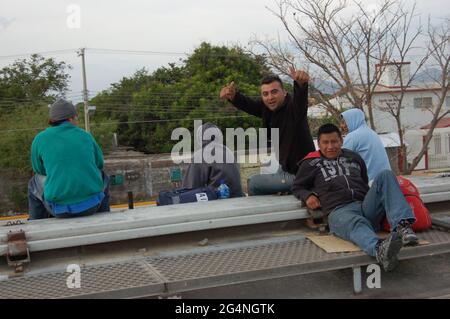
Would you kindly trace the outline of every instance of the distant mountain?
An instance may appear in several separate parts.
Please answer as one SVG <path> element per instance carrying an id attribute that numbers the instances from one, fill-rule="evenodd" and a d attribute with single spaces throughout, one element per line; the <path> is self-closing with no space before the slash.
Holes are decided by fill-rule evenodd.
<path id="1" fill-rule="evenodd" d="M 440 70 L 435 68 L 430 68 L 422 71 L 417 74 L 412 82 L 412 85 L 420 85 L 426 83 L 432 83 L 436 81 L 441 75 Z M 316 80 L 313 84 L 319 90 L 326 94 L 333 94 L 338 91 L 339 91 L 340 87 L 336 83 L 332 81 L 322 80 Z"/>
<path id="2" fill-rule="evenodd" d="M 428 83 L 432 83 L 436 82 L 436 80 L 440 78 L 441 74 L 441 70 L 434 68 L 430 68 L 422 71 L 417 74 L 412 82 L 412 85 L 419 85 Z"/>
<path id="3" fill-rule="evenodd" d="M 316 80 L 313 84 L 315 85 L 313 86 L 322 92 L 322 93 L 327 94 L 333 94 L 339 90 L 340 88 L 335 82 L 323 80 L 318 81 Z"/>

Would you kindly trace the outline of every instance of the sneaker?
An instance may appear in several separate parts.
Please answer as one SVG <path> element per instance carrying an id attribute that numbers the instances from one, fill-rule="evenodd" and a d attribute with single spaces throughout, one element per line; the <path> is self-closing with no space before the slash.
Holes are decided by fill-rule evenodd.
<path id="1" fill-rule="evenodd" d="M 379 241 L 376 247 L 376 258 L 378 262 L 383 268 L 386 272 L 391 271 L 398 265 L 398 260 L 397 256 L 399 252 L 403 245 L 401 236 L 397 232 L 393 232 L 385 239 Z"/>
<path id="2" fill-rule="evenodd" d="M 418 237 L 416 235 L 413 230 L 412 231 L 411 225 L 408 221 L 404 220 L 402 220 L 398 225 L 396 231 L 398 232 L 402 239 L 403 243 L 403 245 L 408 246 L 413 246 L 418 245 L 419 241 Z"/>

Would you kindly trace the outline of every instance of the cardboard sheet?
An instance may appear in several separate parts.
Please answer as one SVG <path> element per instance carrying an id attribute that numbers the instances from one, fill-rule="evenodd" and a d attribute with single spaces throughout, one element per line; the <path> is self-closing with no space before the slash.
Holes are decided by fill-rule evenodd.
<path id="1" fill-rule="evenodd" d="M 363 250 L 351 242 L 342 239 L 336 236 L 332 235 L 324 235 L 310 234 L 306 237 L 319 247 L 329 253 L 356 252 Z M 388 233 L 380 233 L 377 235 L 381 238 L 386 238 L 388 235 Z M 419 245 L 426 245 L 430 243 L 423 240 L 419 240 Z"/>

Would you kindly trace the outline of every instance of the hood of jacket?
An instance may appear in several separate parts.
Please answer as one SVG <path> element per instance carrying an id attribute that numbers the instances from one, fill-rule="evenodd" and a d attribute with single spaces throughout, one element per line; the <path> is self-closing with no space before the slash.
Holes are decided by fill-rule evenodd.
<path id="1" fill-rule="evenodd" d="M 345 121 L 348 128 L 349 132 L 352 132 L 359 128 L 363 126 L 367 126 L 365 119 L 365 115 L 363 111 L 357 108 L 353 108 L 342 113 L 342 115 Z"/>
<path id="2" fill-rule="evenodd" d="M 198 146 L 203 147 L 204 147 L 213 141 L 217 139 L 217 136 L 222 135 L 222 134 L 219 128 L 215 125 L 211 123 L 206 123 L 198 127 L 196 134 L 196 142 Z"/>

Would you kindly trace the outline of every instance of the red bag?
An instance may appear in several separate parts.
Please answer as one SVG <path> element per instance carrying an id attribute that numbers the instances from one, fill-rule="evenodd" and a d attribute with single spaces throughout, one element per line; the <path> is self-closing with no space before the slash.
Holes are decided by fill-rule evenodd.
<path id="1" fill-rule="evenodd" d="M 431 218 L 429 211 L 425 206 L 423 202 L 420 197 L 420 194 L 416 186 L 409 180 L 401 176 L 396 176 L 399 183 L 401 190 L 404 195 L 406 200 L 411 207 L 417 221 L 411 226 L 414 231 L 418 231 L 425 230 L 431 228 L 432 223 Z M 383 230 L 388 232 L 390 231 L 390 227 L 389 223 L 385 217 L 383 224 Z"/>

